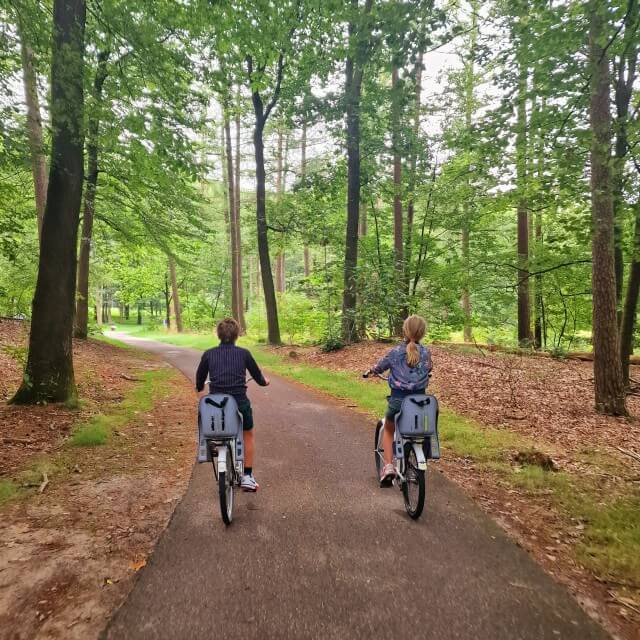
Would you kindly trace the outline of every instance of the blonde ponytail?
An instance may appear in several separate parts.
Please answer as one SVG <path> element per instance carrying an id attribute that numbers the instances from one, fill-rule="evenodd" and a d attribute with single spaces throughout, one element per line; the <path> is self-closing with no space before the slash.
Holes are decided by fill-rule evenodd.
<path id="1" fill-rule="evenodd" d="M 412 368 L 416 367 L 420 361 L 420 351 L 417 344 L 424 336 L 426 329 L 426 322 L 421 316 L 413 315 L 404 320 L 403 329 L 404 336 L 407 342 L 406 356 L 407 364 Z"/>

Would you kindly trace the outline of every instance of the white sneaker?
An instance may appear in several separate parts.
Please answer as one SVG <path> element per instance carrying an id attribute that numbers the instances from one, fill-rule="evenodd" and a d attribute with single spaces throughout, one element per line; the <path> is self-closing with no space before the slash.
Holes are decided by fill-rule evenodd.
<path id="1" fill-rule="evenodd" d="M 259 486 L 255 479 L 253 475 L 243 474 L 240 485 L 243 490 L 249 492 L 255 492 L 258 490 Z"/>
<path id="2" fill-rule="evenodd" d="M 380 485 L 386 487 L 391 486 L 392 482 L 396 475 L 396 471 L 393 464 L 385 464 L 380 477 Z"/>

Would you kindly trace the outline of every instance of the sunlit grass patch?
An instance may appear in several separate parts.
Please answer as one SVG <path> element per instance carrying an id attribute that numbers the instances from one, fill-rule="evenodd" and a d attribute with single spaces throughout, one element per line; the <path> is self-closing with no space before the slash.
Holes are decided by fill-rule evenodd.
<path id="1" fill-rule="evenodd" d="M 109 443 L 113 430 L 123 426 L 135 418 L 136 413 L 148 411 L 153 407 L 155 401 L 162 397 L 166 392 L 166 382 L 176 373 L 168 367 L 139 374 L 139 381 L 133 388 L 128 390 L 123 401 L 115 407 L 113 413 L 94 416 L 87 423 L 79 425 L 75 428 L 68 442 L 69 446 L 84 447 L 99 446 Z"/>
<path id="2" fill-rule="evenodd" d="M 20 492 L 20 487 L 16 483 L 11 480 L 6 480 L 2 479 L 4 480 L 0 480 L 0 505 L 1 505 L 18 496 Z"/>

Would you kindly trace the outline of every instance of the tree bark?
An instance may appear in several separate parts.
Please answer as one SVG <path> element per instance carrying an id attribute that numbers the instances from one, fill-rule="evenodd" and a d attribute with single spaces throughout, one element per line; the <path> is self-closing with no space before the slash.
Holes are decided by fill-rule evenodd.
<path id="1" fill-rule="evenodd" d="M 281 53 L 278 62 L 276 85 L 271 99 L 266 107 L 258 90 L 252 88 L 252 101 L 254 109 L 255 121 L 253 137 L 256 169 L 256 214 L 258 247 L 267 319 L 269 344 L 280 345 L 281 341 L 276 298 L 269 253 L 268 234 L 268 228 L 266 214 L 266 179 L 264 153 L 264 128 L 269 116 L 279 97 L 284 67 L 284 59 Z M 253 58 L 247 57 L 249 83 L 253 82 Z"/>
<path id="2" fill-rule="evenodd" d="M 301 148 L 301 182 L 304 184 L 306 178 L 307 150 L 307 128 L 306 115 L 302 125 Z M 305 242 L 303 250 L 304 275 L 307 279 L 310 275 L 310 250 L 308 244 Z"/>
<path id="3" fill-rule="evenodd" d="M 169 287 L 169 275 L 165 272 L 164 292 L 165 302 L 165 309 L 166 315 L 165 319 L 167 331 L 171 326 L 171 297 Z"/>
<path id="4" fill-rule="evenodd" d="M 356 304 L 359 212 L 360 200 L 361 161 L 360 154 L 360 109 L 362 82 L 367 46 L 362 33 L 362 28 L 351 22 L 348 27 L 350 44 L 356 50 L 350 52 L 346 59 L 345 82 L 347 169 L 347 214 L 344 269 L 344 284 L 342 308 L 342 339 L 347 344 L 357 340 Z M 373 0 L 365 0 L 364 15 L 371 13 Z M 358 0 L 351 0 L 351 8 L 358 9 Z"/>
<path id="5" fill-rule="evenodd" d="M 396 284 L 398 291 L 404 291 L 405 276 L 404 259 L 404 240 L 403 236 L 404 224 L 402 202 L 402 159 L 400 145 L 400 139 L 401 99 L 399 87 L 399 68 L 394 64 L 392 68 L 392 133 L 393 159 L 393 201 L 394 223 L 394 253 Z M 405 300 L 395 317 L 394 324 L 394 330 L 397 336 L 401 334 L 403 321 L 408 315 L 408 308 Z"/>
<path id="6" fill-rule="evenodd" d="M 517 242 L 518 264 L 517 300 L 518 318 L 518 341 L 521 346 L 527 346 L 531 344 L 530 298 L 528 265 L 529 261 L 529 234 L 528 211 L 527 186 L 527 116 L 526 108 L 528 76 L 528 67 L 522 52 L 524 46 L 521 42 L 519 46 L 518 64 L 519 68 L 517 110 L 516 161 L 517 204 Z"/>
<path id="7" fill-rule="evenodd" d="M 96 324 L 100 327 L 103 323 L 103 295 L 102 288 L 100 287 L 96 289 L 95 301 L 96 301 L 95 305 L 96 313 Z"/>
<path id="8" fill-rule="evenodd" d="M 75 403 L 77 395 L 74 377 L 72 344 L 77 258 L 77 239 L 84 170 L 83 154 L 84 138 L 83 124 L 84 102 L 83 74 L 84 70 L 84 38 L 86 15 L 86 6 L 84 0 L 55 0 L 53 10 L 53 34 L 51 84 L 51 119 L 53 135 L 48 192 L 42 231 L 38 274 L 33 304 L 28 356 L 23 382 L 11 402 L 18 403 L 63 402 Z"/>
<path id="9" fill-rule="evenodd" d="M 239 280 L 238 269 L 239 265 L 237 239 L 238 239 L 236 213 L 236 204 L 234 184 L 235 183 L 233 163 L 233 156 L 230 127 L 230 122 L 227 108 L 225 105 L 224 125 L 226 152 L 226 176 L 229 218 L 229 232 L 231 251 L 231 280 L 232 302 L 232 315 L 238 322 L 242 311 L 242 299 L 239 294 L 238 287 Z"/>
<path id="10" fill-rule="evenodd" d="M 175 261 L 173 256 L 169 256 L 169 269 L 171 284 L 173 306 L 176 328 L 179 334 L 183 331 L 182 314 L 176 272 Z"/>
<path id="11" fill-rule="evenodd" d="M 621 328 L 620 348 L 623 379 L 625 386 L 628 386 L 629 376 L 629 363 L 633 350 L 633 336 L 635 328 L 637 307 L 640 290 L 640 202 L 635 205 L 635 226 L 633 250 L 627 283 L 627 289 L 624 304 Z"/>
<path id="12" fill-rule="evenodd" d="M 89 118 L 87 142 L 88 172 L 84 196 L 84 206 L 79 258 L 75 324 L 75 338 L 86 339 L 88 334 L 89 268 L 96 195 L 99 171 L 99 139 L 100 115 L 103 87 L 108 73 L 107 64 L 110 52 L 105 50 L 98 53 L 98 62 L 93 87 L 93 103 L 91 107 L 92 111 Z"/>
<path id="13" fill-rule="evenodd" d="M 276 195 L 279 207 L 281 204 L 284 190 L 283 155 L 283 145 L 284 137 L 281 129 L 278 129 L 278 136 L 276 166 Z M 281 247 L 277 252 L 275 269 L 276 275 L 276 291 L 281 294 L 284 293 L 285 288 L 284 275 L 284 251 Z"/>
<path id="14" fill-rule="evenodd" d="M 245 333 L 247 328 L 246 324 L 244 304 L 243 261 L 242 240 L 241 217 L 241 199 L 240 201 L 241 189 L 240 180 L 241 176 L 240 172 L 241 154 L 241 124 L 240 115 L 241 103 L 240 86 L 238 85 L 236 97 L 236 107 L 235 122 L 236 132 L 235 167 L 235 186 L 234 190 L 235 200 L 234 214 L 235 218 L 234 224 L 236 239 L 236 248 L 237 264 L 236 268 L 237 278 L 237 293 L 239 302 L 238 315 L 237 319 L 241 327 L 242 332 Z"/>
<path id="15" fill-rule="evenodd" d="M 418 141 L 420 130 L 421 100 L 423 63 L 423 51 L 419 52 L 415 67 L 415 85 L 414 108 L 413 135 L 411 146 L 411 152 L 409 174 L 409 189 L 407 207 L 407 223 L 405 243 L 405 295 L 409 304 L 411 295 L 410 282 L 411 278 L 410 274 L 413 256 L 413 244 L 415 209 L 415 197 L 417 178 Z"/>
<path id="16" fill-rule="evenodd" d="M 43 219 L 45 211 L 48 183 L 46 160 L 41 116 L 33 51 L 27 41 L 24 27 L 19 17 L 17 23 L 20 41 L 24 91 L 27 110 L 27 131 L 30 150 L 35 196 L 39 239 L 41 240 Z"/>
<path id="17" fill-rule="evenodd" d="M 463 219 L 461 237 L 462 269 L 462 288 L 463 338 L 465 342 L 471 342 L 473 338 L 472 331 L 470 288 L 470 239 L 471 219 L 473 212 L 473 206 L 470 200 L 472 192 L 471 177 L 472 166 L 468 166 L 466 183 L 467 191 L 467 196 L 463 205 Z M 465 126 L 468 135 L 471 131 L 473 114 L 475 110 L 475 59 L 477 52 L 478 18 L 479 6 L 478 0 L 471 0 L 470 5 L 472 17 L 469 46 L 469 58 L 465 65 L 465 80 L 464 91 L 465 113 Z"/>
<path id="18" fill-rule="evenodd" d="M 590 117 L 592 137 L 591 157 L 592 235 L 593 346 L 594 356 L 595 407 L 598 412 L 613 415 L 626 415 L 624 384 L 619 355 L 619 339 L 617 327 L 616 289 L 614 255 L 614 223 L 610 147 L 611 143 L 610 86 L 609 60 L 605 48 L 608 37 L 606 26 L 607 9 L 599 0 L 591 0 L 589 7 L 591 14 L 589 40 L 589 47 L 591 74 Z"/>

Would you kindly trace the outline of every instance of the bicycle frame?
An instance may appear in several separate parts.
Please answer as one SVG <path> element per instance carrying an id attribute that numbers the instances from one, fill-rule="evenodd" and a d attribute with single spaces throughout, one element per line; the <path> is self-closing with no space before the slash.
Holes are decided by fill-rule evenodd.
<path id="1" fill-rule="evenodd" d="M 237 437 L 226 440 L 217 440 L 211 439 L 207 440 L 211 453 L 216 480 L 220 472 L 225 472 L 232 471 L 235 484 L 239 484 L 240 478 L 244 471 L 244 450 L 243 433 L 241 430 Z"/>

